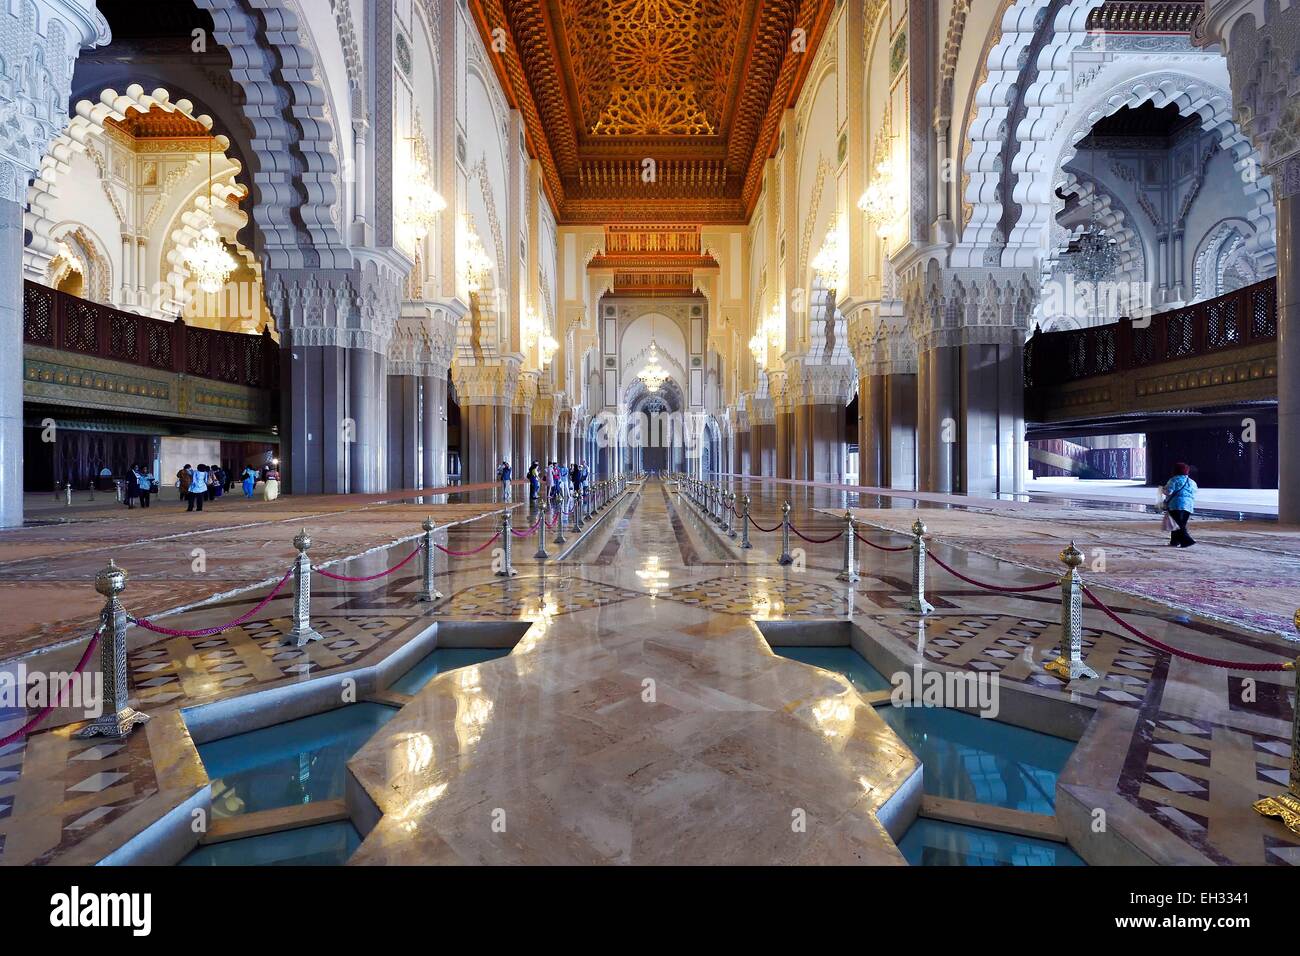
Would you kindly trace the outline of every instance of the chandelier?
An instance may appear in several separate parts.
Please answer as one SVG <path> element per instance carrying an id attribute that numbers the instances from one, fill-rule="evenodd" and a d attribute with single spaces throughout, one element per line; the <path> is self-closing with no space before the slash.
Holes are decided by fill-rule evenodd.
<path id="1" fill-rule="evenodd" d="M 767 341 L 764 331 L 761 327 L 755 333 L 749 340 L 748 345 L 750 351 L 755 361 L 760 368 L 764 368 L 766 364 Z"/>
<path id="2" fill-rule="evenodd" d="M 215 221 L 209 213 L 210 224 L 204 228 L 186 255 L 186 262 L 201 291 L 210 294 L 220 292 L 236 265 L 235 261 L 226 249 L 215 226 Z M 208 186 L 209 208 L 215 200 L 212 164 L 212 147 L 210 140 L 208 153 L 209 165 L 209 182 Z"/>
<path id="3" fill-rule="evenodd" d="M 646 365 L 641 370 L 638 376 L 650 393 L 657 393 L 670 377 L 660 363 L 659 356 L 656 343 L 652 340 L 649 351 Z"/>
<path id="4" fill-rule="evenodd" d="M 542 319 L 533 306 L 529 305 L 526 310 L 521 327 L 521 338 L 524 351 L 530 350 L 539 340 L 545 329 Z"/>
<path id="5" fill-rule="evenodd" d="M 558 342 L 551 334 L 549 328 L 545 328 L 542 332 L 538 343 L 541 365 L 544 366 L 549 365 L 557 351 L 559 346 Z"/>
<path id="6" fill-rule="evenodd" d="M 874 160 L 870 183 L 857 202 L 857 206 L 875 227 L 882 238 L 888 235 L 892 226 L 903 213 L 902 192 L 897 182 L 891 159 L 892 117 L 887 107 L 881 130 L 877 134 L 874 151 Z"/>
<path id="7" fill-rule="evenodd" d="M 843 245 L 839 227 L 838 216 L 833 216 L 821 247 L 811 263 L 812 268 L 826 289 L 839 290 L 843 288 L 844 280 L 843 257 Z"/>
<path id="8" fill-rule="evenodd" d="M 198 238 L 192 245 L 186 256 L 188 266 L 200 289 L 209 294 L 220 292 L 237 264 L 226 249 L 215 227 L 210 225 L 202 230 Z"/>
<path id="9" fill-rule="evenodd" d="M 461 257 L 467 288 L 471 294 L 479 291 L 489 276 L 492 264 L 478 236 L 468 215 L 465 216 L 464 223 L 464 238 Z"/>
<path id="10" fill-rule="evenodd" d="M 405 206 L 401 214 L 402 223 L 410 230 L 417 240 L 424 240 L 440 215 L 446 208 L 446 202 L 434 188 L 429 176 L 427 164 L 417 159 L 416 166 L 407 184 Z"/>
<path id="11" fill-rule="evenodd" d="M 1080 280 L 1093 284 L 1112 277 L 1118 268 L 1120 256 L 1114 239 L 1105 234 L 1095 212 L 1083 232 L 1070 246 L 1064 256 L 1067 270 Z"/>
<path id="12" fill-rule="evenodd" d="M 768 347 L 784 351 L 784 340 L 785 324 L 780 302 L 774 302 L 772 308 L 764 321 L 764 331 L 766 335 Z"/>

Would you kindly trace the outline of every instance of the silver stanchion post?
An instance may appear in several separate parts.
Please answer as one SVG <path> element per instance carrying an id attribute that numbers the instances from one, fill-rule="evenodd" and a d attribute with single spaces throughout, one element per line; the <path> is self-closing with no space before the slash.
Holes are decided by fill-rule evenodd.
<path id="1" fill-rule="evenodd" d="M 582 489 L 576 489 L 573 498 L 573 529 L 575 533 L 581 530 L 583 526 L 583 517 L 584 495 Z"/>
<path id="2" fill-rule="evenodd" d="M 855 540 L 855 523 L 851 512 L 846 511 L 844 516 L 846 524 L 844 532 L 845 539 L 844 558 L 844 568 L 837 577 L 838 580 L 851 583 L 858 582 L 860 578 L 856 567 Z"/>
<path id="3" fill-rule="evenodd" d="M 730 538 L 734 539 L 737 537 L 737 533 L 734 522 L 736 494 L 733 492 L 728 492 L 728 505 L 726 527 L 727 532 Z"/>
<path id="4" fill-rule="evenodd" d="M 557 510 L 556 529 L 556 533 L 553 539 L 553 544 L 560 545 L 565 544 L 567 540 L 564 534 L 564 501 L 563 497 L 558 497 L 556 509 Z"/>
<path id="5" fill-rule="evenodd" d="M 1061 655 L 1044 666 L 1044 670 L 1068 682 L 1078 678 L 1097 678 L 1098 674 L 1082 660 L 1082 582 L 1078 569 L 1083 561 L 1083 554 L 1072 543 L 1060 553 L 1060 559 L 1066 566 L 1067 570 L 1060 580 L 1061 590 L 1061 624 L 1060 631 Z"/>
<path id="6" fill-rule="evenodd" d="M 311 564 L 307 552 L 311 545 L 311 539 L 306 529 L 301 529 L 294 538 L 293 543 L 298 552 L 294 567 L 295 594 L 293 608 L 293 621 L 291 629 L 284 639 L 283 643 L 301 647 L 311 641 L 322 640 L 322 636 L 311 627 L 310 619 L 311 585 Z"/>
<path id="7" fill-rule="evenodd" d="M 784 565 L 789 565 L 793 563 L 793 559 L 790 548 L 790 517 L 791 505 L 788 500 L 783 504 L 782 511 L 782 552 L 778 559 L 779 564 Z"/>
<path id="8" fill-rule="evenodd" d="M 436 602 L 444 597 L 434 585 L 434 572 L 435 552 L 434 533 L 436 525 L 432 516 L 428 516 L 422 523 L 423 533 L 423 586 L 419 601 L 424 602 Z"/>
<path id="9" fill-rule="evenodd" d="M 742 503 L 744 511 L 741 517 L 742 527 L 742 541 L 741 545 L 742 549 L 751 549 L 752 545 L 750 541 L 750 510 L 751 500 L 750 496 L 744 496 Z"/>
<path id="10" fill-rule="evenodd" d="M 67 507 L 72 505 L 72 485 L 70 481 L 65 484 L 65 499 Z"/>
<path id="11" fill-rule="evenodd" d="M 105 697 L 101 715 L 88 725 L 77 731 L 74 736 L 82 739 L 98 736 L 120 739 L 129 736 L 134 726 L 149 721 L 149 716 L 129 706 L 127 686 L 128 675 L 126 645 L 127 613 L 117 597 L 126 589 L 127 573 L 110 559 L 110 563 L 97 574 L 95 588 L 107 600 L 101 614 L 100 655 L 103 686 Z"/>
<path id="12" fill-rule="evenodd" d="M 512 549 L 513 535 L 510 517 L 510 508 L 502 511 L 502 520 L 501 529 L 503 553 L 503 567 L 495 572 L 495 576 L 512 577 L 518 573 L 512 566 Z"/>
<path id="13" fill-rule="evenodd" d="M 1293 709 L 1292 746 L 1292 756 L 1288 790 L 1276 796 L 1264 798 L 1253 804 L 1254 809 L 1262 815 L 1280 819 L 1293 833 L 1300 834 L 1300 676 L 1297 679 L 1296 705 Z M 1300 675 L 1300 656 L 1288 668 Z M 1300 609 L 1293 616 L 1293 624 L 1300 632 Z"/>
<path id="14" fill-rule="evenodd" d="M 925 599 L 927 547 L 923 536 L 928 532 L 923 523 L 918 519 L 912 524 L 912 593 L 906 608 L 914 613 L 924 615 L 931 613 L 935 608 Z"/>
<path id="15" fill-rule="evenodd" d="M 538 548 L 534 555 L 534 558 L 545 561 L 549 558 L 549 554 L 546 549 L 546 544 L 545 537 L 547 529 L 547 515 L 548 507 L 545 499 L 542 499 L 540 507 L 540 518 L 537 537 L 538 541 Z"/>

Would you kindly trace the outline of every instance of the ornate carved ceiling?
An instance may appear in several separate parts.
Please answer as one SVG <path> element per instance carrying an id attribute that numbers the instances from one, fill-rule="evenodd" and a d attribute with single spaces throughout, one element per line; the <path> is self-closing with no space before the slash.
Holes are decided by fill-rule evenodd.
<path id="1" fill-rule="evenodd" d="M 207 127 L 177 110 L 166 110 L 160 107 L 154 107 L 146 112 L 134 109 L 129 110 L 122 121 L 107 117 L 103 125 L 120 130 L 135 139 L 174 139 L 191 138 L 212 139 Z"/>
<path id="2" fill-rule="evenodd" d="M 797 96 L 835 0 L 470 0 L 477 23 L 511 103 L 523 112 L 530 148 L 541 160 L 546 188 L 560 222 L 648 221 L 745 222 L 756 203 L 763 162 L 773 150 L 781 113 Z M 508 38 L 503 51 L 491 42 L 494 35 Z"/>

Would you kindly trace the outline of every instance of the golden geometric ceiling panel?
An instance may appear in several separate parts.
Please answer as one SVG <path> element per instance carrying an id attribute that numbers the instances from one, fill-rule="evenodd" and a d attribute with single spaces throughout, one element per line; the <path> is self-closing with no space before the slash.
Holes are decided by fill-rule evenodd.
<path id="1" fill-rule="evenodd" d="M 677 218 L 716 222 L 745 222 L 756 201 L 763 160 L 773 151 L 780 114 L 796 98 L 813 57 L 792 50 L 794 30 L 803 30 L 806 51 L 815 51 L 836 0 L 470 0 L 475 19 L 511 103 L 522 111 L 530 149 L 541 161 L 547 191 L 561 223 Z M 503 51 L 490 42 L 500 28 L 510 40 Z M 640 176 L 645 160 L 653 160 L 655 175 Z"/>

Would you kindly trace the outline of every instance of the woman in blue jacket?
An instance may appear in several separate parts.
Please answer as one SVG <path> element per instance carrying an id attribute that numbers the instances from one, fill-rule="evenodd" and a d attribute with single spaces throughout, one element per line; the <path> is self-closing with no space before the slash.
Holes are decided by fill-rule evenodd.
<path id="1" fill-rule="evenodd" d="M 1189 465 L 1179 462 L 1174 465 L 1174 474 L 1166 484 L 1164 489 L 1165 495 L 1164 507 L 1176 525 L 1171 534 L 1169 545 L 1177 547 L 1189 547 L 1196 543 L 1187 531 L 1187 525 L 1194 511 L 1194 504 L 1198 486 L 1189 476 Z"/>

